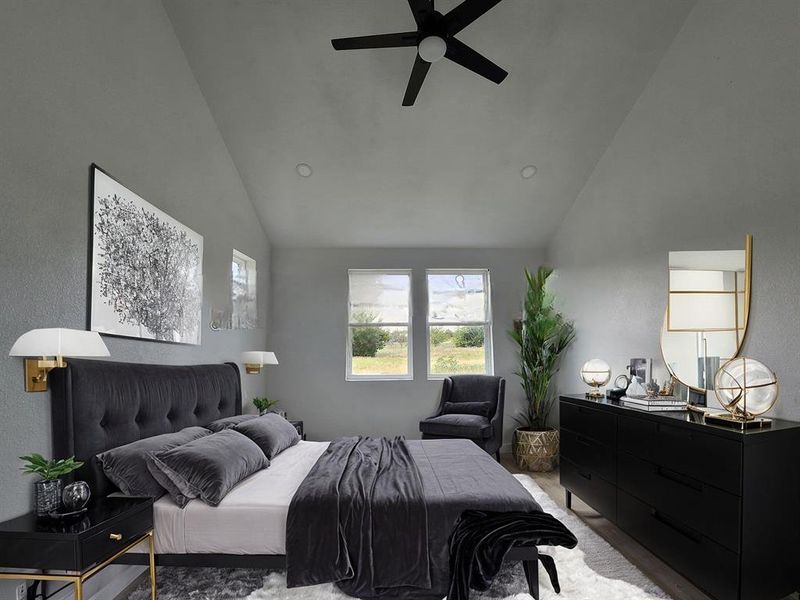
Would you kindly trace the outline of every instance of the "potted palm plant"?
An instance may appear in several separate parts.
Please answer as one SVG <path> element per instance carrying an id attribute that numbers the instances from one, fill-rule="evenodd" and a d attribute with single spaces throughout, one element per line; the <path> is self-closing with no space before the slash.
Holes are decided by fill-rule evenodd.
<path id="1" fill-rule="evenodd" d="M 554 270 L 542 265 L 534 275 L 525 269 L 527 288 L 523 304 L 523 316 L 509 333 L 518 346 L 520 363 L 519 370 L 514 373 L 520 377 L 526 400 L 525 410 L 515 419 L 520 425 L 515 431 L 513 449 L 515 460 L 520 468 L 531 471 L 543 472 L 552 470 L 557 465 L 559 444 L 559 431 L 547 425 L 548 417 L 554 402 L 554 393 L 551 383 L 559 368 L 560 358 L 575 337 L 574 323 L 565 319 L 553 306 L 554 297 L 546 290 L 546 282 Z"/>

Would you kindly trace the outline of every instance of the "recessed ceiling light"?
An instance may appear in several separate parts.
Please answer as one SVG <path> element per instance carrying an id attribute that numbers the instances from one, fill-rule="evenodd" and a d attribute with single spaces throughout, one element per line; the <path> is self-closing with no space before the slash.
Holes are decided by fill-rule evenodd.
<path id="1" fill-rule="evenodd" d="M 533 177 L 537 172 L 537 168 L 533 165 L 528 165 L 523 167 L 520 172 L 522 177 L 525 179 L 529 179 Z"/>
<path id="2" fill-rule="evenodd" d="M 296 170 L 298 174 L 302 177 L 307 178 L 309 177 L 314 173 L 310 165 L 306 163 L 300 163 L 296 165 Z"/>

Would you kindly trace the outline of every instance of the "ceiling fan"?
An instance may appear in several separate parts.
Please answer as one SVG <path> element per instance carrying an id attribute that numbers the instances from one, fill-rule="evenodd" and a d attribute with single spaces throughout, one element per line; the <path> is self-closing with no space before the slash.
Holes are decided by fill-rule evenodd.
<path id="1" fill-rule="evenodd" d="M 457 34 L 500 2 L 502 0 L 466 0 L 444 15 L 434 9 L 434 0 L 408 0 L 409 4 L 418 27 L 417 31 L 333 39 L 332 44 L 335 50 L 345 50 L 418 46 L 417 54 L 403 100 L 403 106 L 413 106 L 431 64 L 444 57 L 498 84 L 504 80 L 508 73 L 497 65 L 454 37 Z"/>

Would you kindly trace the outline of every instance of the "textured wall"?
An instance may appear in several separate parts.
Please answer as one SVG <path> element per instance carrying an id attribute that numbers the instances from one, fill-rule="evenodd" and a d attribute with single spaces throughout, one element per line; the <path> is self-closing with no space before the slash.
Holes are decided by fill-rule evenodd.
<path id="1" fill-rule="evenodd" d="M 561 389 L 582 389 L 576 373 L 583 361 L 596 355 L 608 359 L 618 374 L 630 356 L 660 357 L 659 332 L 665 310 L 667 255 L 669 250 L 742 249 L 746 232 L 754 235 L 753 291 L 751 321 L 744 353 L 759 358 L 778 372 L 783 394 L 774 414 L 800 420 L 800 375 L 796 364 L 800 355 L 800 169 L 800 121 L 797 116 L 800 81 L 797 66 L 800 44 L 796 28 L 797 2 L 757 2 L 724 0 L 697 4 L 646 88 L 599 163 L 549 247 L 548 257 L 559 271 L 555 286 L 566 312 L 577 321 L 578 338 L 562 371 Z"/>
<path id="2" fill-rule="evenodd" d="M 159 1 L 132 0 L 115 2 L 111 11 L 107 2 L 3 2 L 0 24 L 0 132 L 0 307 L 0 520 L 29 510 L 32 480 L 18 471 L 18 455 L 32 451 L 51 453 L 50 394 L 27 394 L 23 391 L 22 362 L 6 355 L 17 336 L 31 328 L 57 326 L 83 328 L 86 324 L 89 191 L 89 164 L 95 161 L 147 200 L 204 236 L 204 324 L 210 303 L 228 298 L 231 251 L 234 246 L 259 261 L 261 315 L 267 316 L 269 245 Z M 106 339 L 113 359 L 139 362 L 194 363 L 236 360 L 241 349 L 265 347 L 266 330 L 213 333 L 204 325 L 202 346 L 183 346 L 122 339 Z M 263 390 L 264 377 L 245 377 L 247 395 Z M 13 597 L 9 588 L 0 588 L 0 598 Z"/>
<path id="3" fill-rule="evenodd" d="M 519 313 L 524 289 L 523 268 L 536 269 L 541 262 L 542 252 L 536 250 L 382 249 L 274 249 L 272 265 L 273 270 L 270 333 L 272 348 L 277 354 L 281 365 L 267 369 L 269 391 L 293 417 L 304 420 L 310 439 L 322 440 L 352 434 L 398 435 L 419 439 L 418 422 L 433 413 L 437 405 L 442 381 L 427 381 L 425 268 L 490 268 L 492 290 L 495 373 L 507 378 L 504 444 L 510 443 L 510 434 L 515 426 L 512 416 L 521 409 L 522 395 L 518 379 L 512 374 L 516 367 L 515 347 L 506 333 Z M 415 379 L 411 381 L 345 381 L 347 322 L 347 268 L 411 268 L 413 289 L 413 350 Z"/>

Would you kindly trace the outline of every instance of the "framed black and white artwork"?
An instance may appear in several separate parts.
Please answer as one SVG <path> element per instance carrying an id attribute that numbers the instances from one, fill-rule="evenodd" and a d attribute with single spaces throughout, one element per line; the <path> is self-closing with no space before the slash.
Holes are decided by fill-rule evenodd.
<path id="1" fill-rule="evenodd" d="M 92 211 L 91 288 L 89 317 L 91 330 L 104 334 L 199 345 L 201 340 L 203 237 L 171 217 L 125 187 L 97 166 L 91 165 Z"/>

